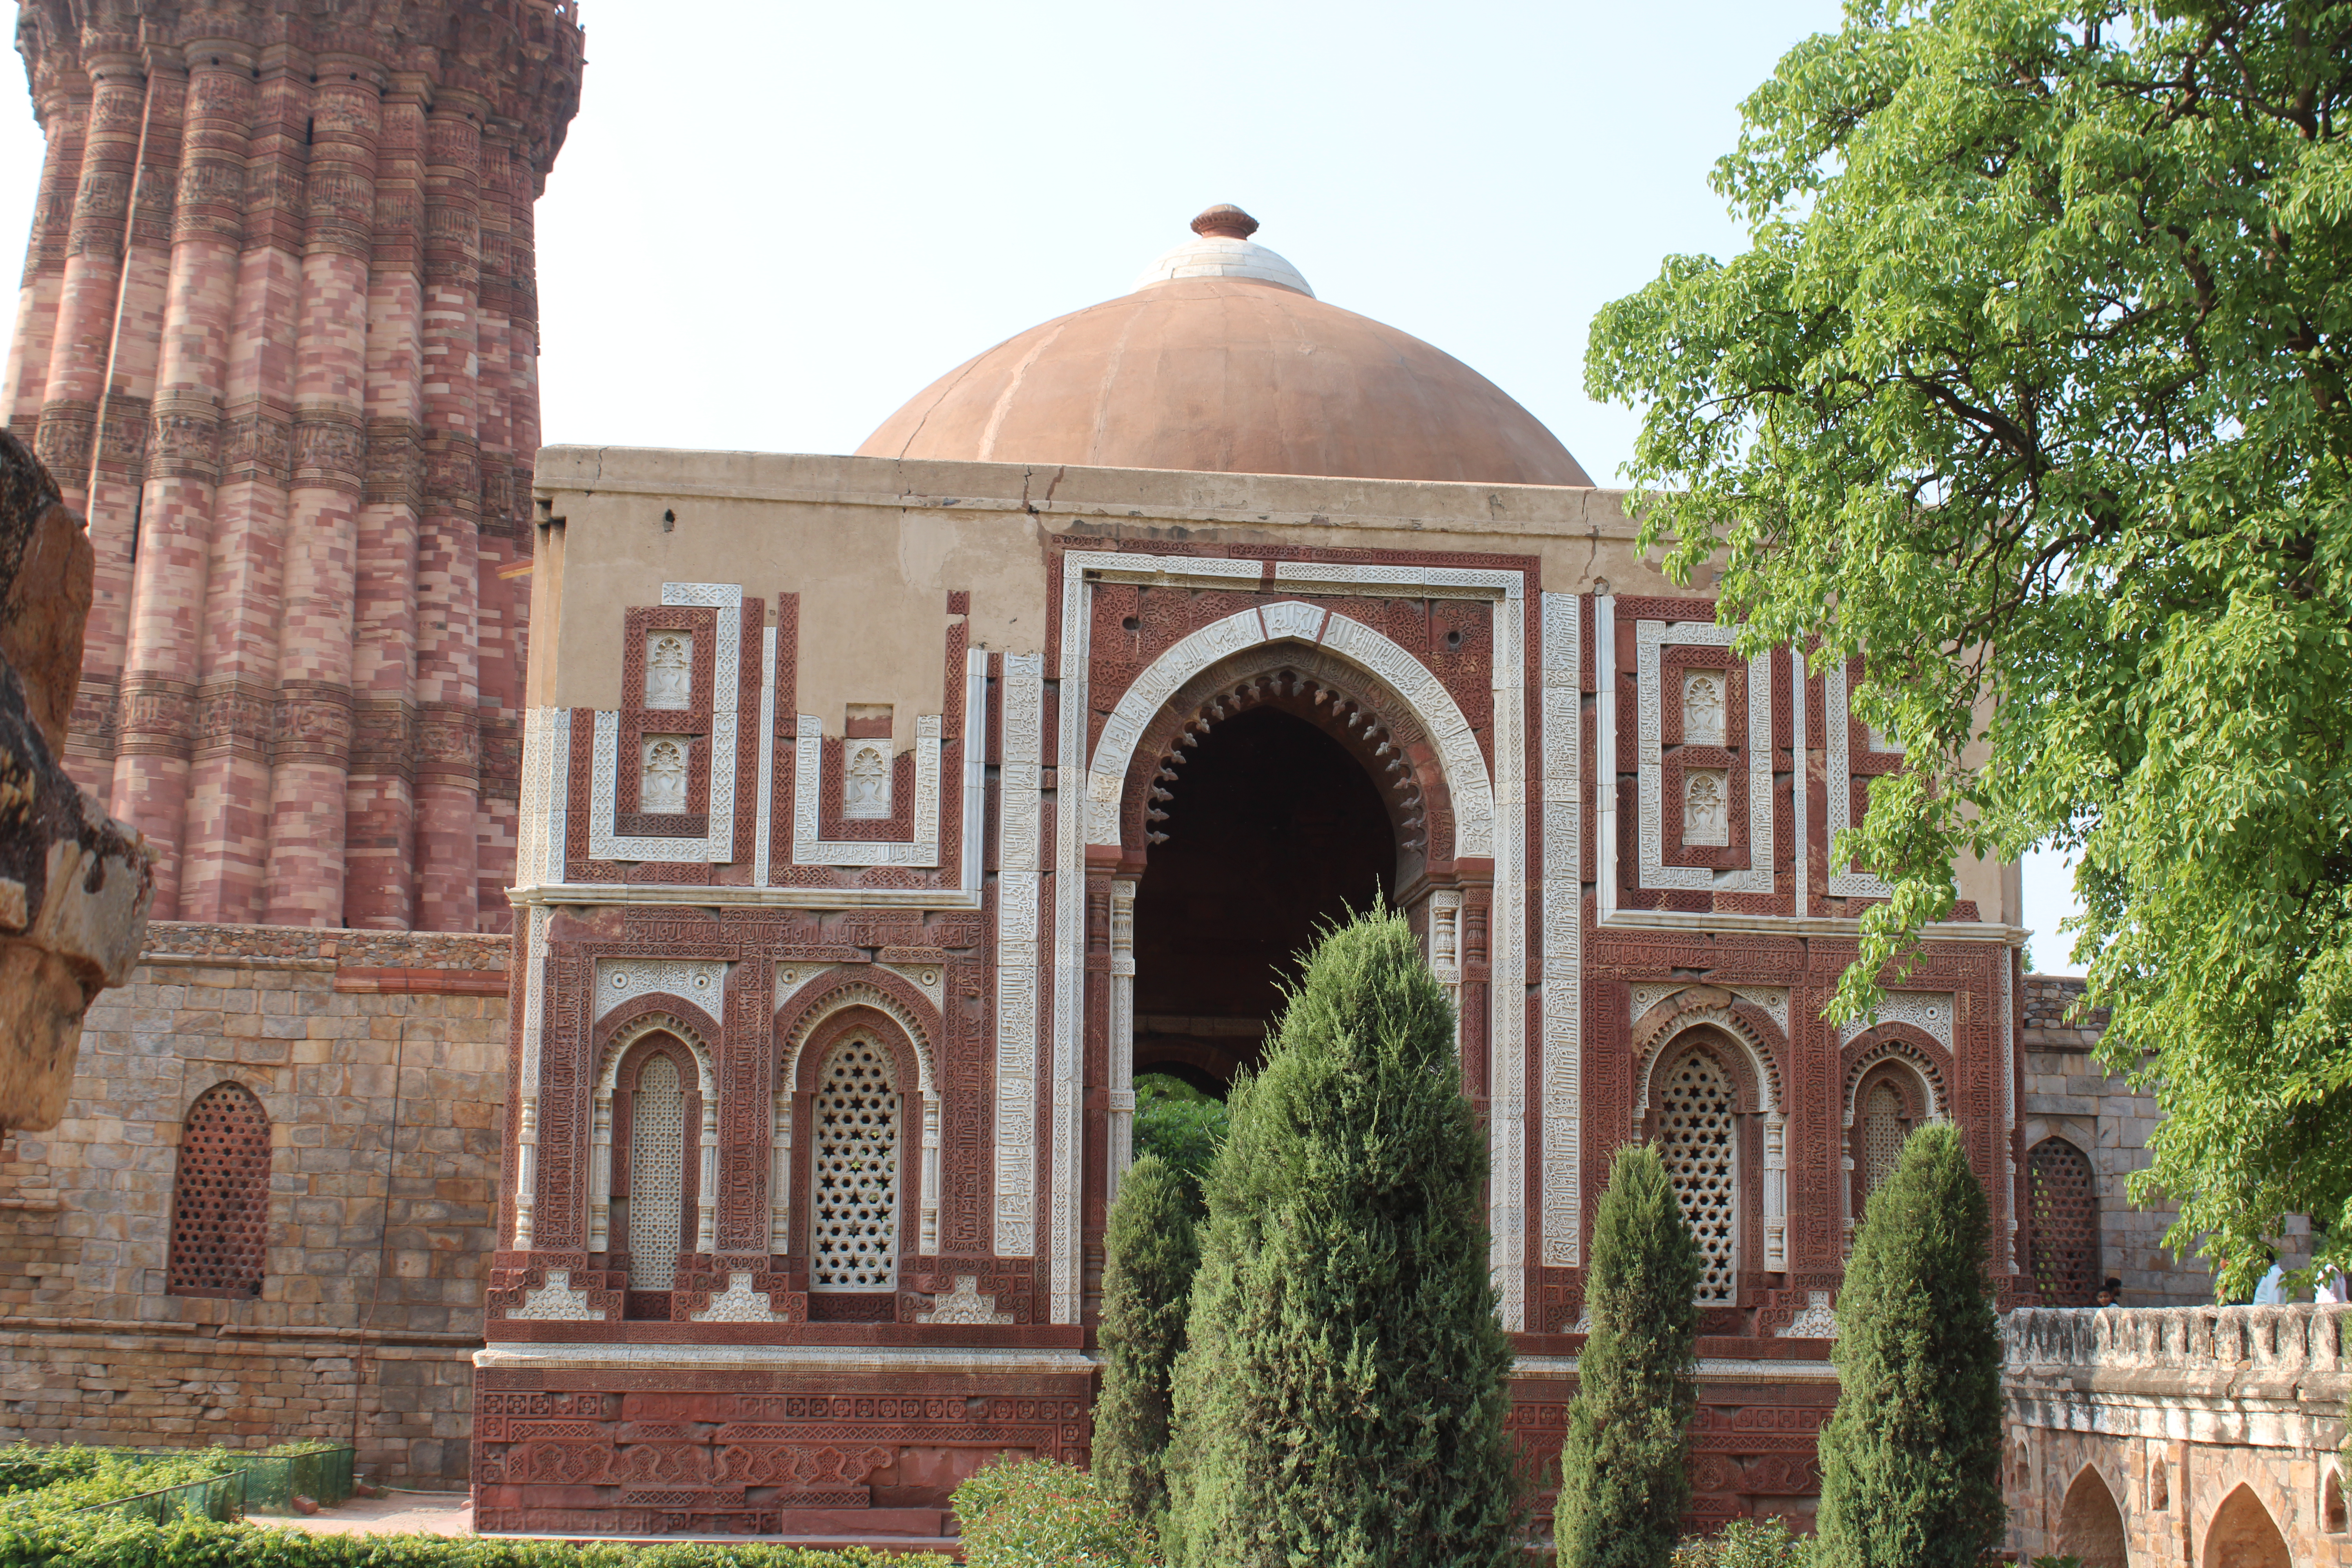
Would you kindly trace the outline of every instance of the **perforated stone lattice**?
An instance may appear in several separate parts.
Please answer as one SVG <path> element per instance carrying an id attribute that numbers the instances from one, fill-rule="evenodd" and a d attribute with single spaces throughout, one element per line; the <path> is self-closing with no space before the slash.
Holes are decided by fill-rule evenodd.
<path id="1" fill-rule="evenodd" d="M 673 1287 L 682 1225 L 685 1108 L 683 1086 L 674 1062 L 667 1056 L 649 1058 L 640 1071 L 632 1109 L 628 1231 L 631 1289 L 667 1290 Z"/>
<path id="2" fill-rule="evenodd" d="M 1864 1194 L 1874 1192 L 1893 1174 L 1904 1139 L 1901 1097 L 1893 1087 L 1883 1082 L 1874 1087 L 1864 1110 Z"/>
<path id="3" fill-rule="evenodd" d="M 1706 1301 L 1730 1301 L 1735 1296 L 1737 1259 L 1737 1205 L 1735 1100 L 1731 1083 L 1717 1062 L 1701 1050 L 1686 1053 L 1670 1070 L 1661 1092 L 1660 1119 L 1662 1152 L 1684 1213 L 1705 1258 L 1697 1299 Z"/>
<path id="4" fill-rule="evenodd" d="M 873 1041 L 853 1037 L 835 1045 L 820 1072 L 814 1110 L 815 1126 L 812 1288 L 818 1290 L 874 1291 L 894 1289 L 898 1193 L 897 1096 L 887 1057 Z"/>
<path id="5" fill-rule="evenodd" d="M 2053 1138 L 2035 1144 L 2029 1156 L 2030 1201 L 2033 1232 L 2031 1256 L 2036 1284 L 2047 1305 L 2091 1306 L 2097 1283 L 2098 1244 L 2095 1187 L 2089 1161 L 2081 1151 L 2063 1140 Z"/>
<path id="6" fill-rule="evenodd" d="M 173 1228 L 167 1275 L 167 1294 L 244 1298 L 260 1295 L 265 1270 L 269 1208 L 270 1153 L 269 1118 L 256 1098 L 241 1085 L 226 1081 L 205 1091 L 190 1108 L 184 1128 L 174 1187 Z"/>

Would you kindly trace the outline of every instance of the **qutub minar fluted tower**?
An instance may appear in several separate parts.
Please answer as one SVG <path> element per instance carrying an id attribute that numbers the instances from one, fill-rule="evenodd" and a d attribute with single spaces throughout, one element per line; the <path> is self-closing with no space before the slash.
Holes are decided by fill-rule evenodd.
<path id="1" fill-rule="evenodd" d="M 96 594 L 68 758 L 73 775 L 157 848 L 156 919 L 457 931 L 509 928 L 528 595 L 530 468 L 540 442 L 532 210 L 578 102 L 584 41 L 569 0 L 32 0 L 17 28 L 47 150 L 0 404 L 87 518 L 97 557 Z"/>

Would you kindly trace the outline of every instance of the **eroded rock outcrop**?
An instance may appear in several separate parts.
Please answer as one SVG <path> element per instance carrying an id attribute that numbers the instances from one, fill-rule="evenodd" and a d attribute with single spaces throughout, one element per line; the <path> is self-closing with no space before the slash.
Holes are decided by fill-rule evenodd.
<path id="1" fill-rule="evenodd" d="M 65 507 L 48 472 L 20 441 L 0 431 L 0 1128 L 47 1129 L 60 1120 L 71 1085 L 84 1013 L 100 990 L 126 981 L 142 950 L 153 885 L 151 858 L 143 839 L 108 817 L 97 801 L 83 795 L 58 761 L 76 693 L 85 621 L 91 603 L 93 552 L 81 522 Z"/>

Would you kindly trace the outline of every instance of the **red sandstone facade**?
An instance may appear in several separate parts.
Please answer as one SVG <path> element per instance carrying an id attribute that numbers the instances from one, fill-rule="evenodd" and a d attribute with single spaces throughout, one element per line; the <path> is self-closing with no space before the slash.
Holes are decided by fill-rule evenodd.
<path id="1" fill-rule="evenodd" d="M 47 152 L 0 406 L 86 513 L 98 558 L 96 595 L 68 761 L 77 777 L 158 848 L 157 919 L 466 931 L 507 930 L 529 563 L 526 488 L 539 437 L 531 211 L 577 103 L 583 37 L 567 0 L 345 5 L 317 13 L 254 4 L 96 5 L 35 0 L 18 26 Z"/>
<path id="2" fill-rule="evenodd" d="M 1226 861 L 1223 918 L 1240 924 L 1276 879 L 1240 838 L 1207 844 L 1213 772 L 1277 813 L 1297 781 L 1262 770 L 1235 739 L 1321 746 L 1370 802 L 1361 832 L 1329 853 L 1363 859 L 1414 921 L 1457 1005 L 1466 1084 L 1490 1134 L 1494 1279 L 1520 1359 L 1512 1426 L 1534 1459 L 1557 1453 L 1580 1345 L 1583 1243 L 1612 1150 L 1647 1136 L 1681 1159 L 1709 1242 L 1694 1522 L 1811 1507 L 1816 1432 L 1835 1402 L 1831 1310 L 1852 1223 L 1889 1140 L 1923 1117 L 1957 1121 L 1991 1194 L 2007 1298 L 2027 1294 L 2019 1115 L 2017 929 L 1965 899 L 1872 1027 L 1820 1021 L 1879 883 L 1830 858 L 1831 837 L 1899 759 L 1848 712 L 1849 671 L 1809 672 L 1786 650 L 1740 660 L 1705 597 L 1614 594 L 1591 579 L 1586 522 L 1628 536 L 1631 525 L 1595 492 L 1058 470 L 1050 500 L 1014 466 L 551 450 L 541 456 L 543 604 L 561 598 L 528 718 L 506 1198 L 476 1388 L 475 1476 L 483 1528 L 638 1531 L 844 1529 L 843 1507 L 933 1520 L 955 1479 L 1003 1447 L 1083 1460 L 1105 1214 L 1128 1160 L 1138 1071 L 1227 1075 L 1250 1054 L 1216 966 L 1182 956 L 1200 911 L 1169 918 L 1181 852 Z M 902 579 L 903 543 L 936 524 L 995 587 L 946 590 L 927 616 L 940 709 L 896 732 L 887 817 L 852 812 L 860 720 L 820 602 Z M 847 1223 L 872 1248 L 844 1262 L 843 1172 L 826 1102 L 856 1046 L 878 1083 L 896 1177 Z M 657 539 L 653 604 L 643 521 L 668 508 L 680 521 Z M 610 673 L 566 676 L 621 638 Z"/>

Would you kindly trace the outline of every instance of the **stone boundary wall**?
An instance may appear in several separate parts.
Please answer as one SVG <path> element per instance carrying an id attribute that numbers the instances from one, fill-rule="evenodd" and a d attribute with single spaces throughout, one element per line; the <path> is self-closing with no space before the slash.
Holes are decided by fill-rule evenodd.
<path id="1" fill-rule="evenodd" d="M 255 1444 L 299 1436 L 358 1441 L 363 1471 L 400 1484 L 463 1487 L 469 1465 L 471 1352 L 481 1343 L 482 1288 L 493 1244 L 506 1078 L 509 939 L 505 937 L 158 922 L 133 981 L 91 1007 L 68 1116 L 52 1132 L 12 1135 L 0 1150 L 0 1439 Z M 270 1211 L 262 1294 L 251 1300 L 167 1294 L 173 1185 L 183 1120 L 195 1097 L 225 1079 L 249 1089 L 270 1118 Z"/>
<path id="2" fill-rule="evenodd" d="M 2021 1309 L 2004 1317 L 2004 1389 L 2008 1408 L 2004 1479 L 2012 1547 L 2021 1562 L 2042 1554 L 2074 1554 L 2092 1568 L 2251 1568 L 2288 1560 L 2297 1568 L 2352 1566 L 2352 1535 L 2345 1513 L 2346 1395 L 2352 1385 L 2352 1307 L 2308 1306 L 2105 1310 Z M 2284 1552 L 2263 1552 L 2263 1530 L 2274 1531 Z"/>
<path id="3" fill-rule="evenodd" d="M 2163 1241 L 2175 1212 L 2170 1205 L 2137 1209 L 2127 1194 L 2128 1178 L 2151 1163 L 2147 1144 L 2160 1114 L 2154 1097 L 2107 1073 L 2094 1054 L 2106 1030 L 2106 1010 L 2080 1008 L 2085 983 L 2078 978 L 2029 973 L 2022 984 L 2021 1043 L 2023 1082 L 2022 1146 L 2027 1152 L 2047 1137 L 2063 1138 L 2088 1157 L 2094 1173 L 2099 1218 L 2101 1265 L 2098 1277 L 2121 1279 L 2126 1304 L 2136 1307 L 2181 1307 L 2210 1303 L 2210 1274 L 2200 1258 L 2177 1258 Z"/>

